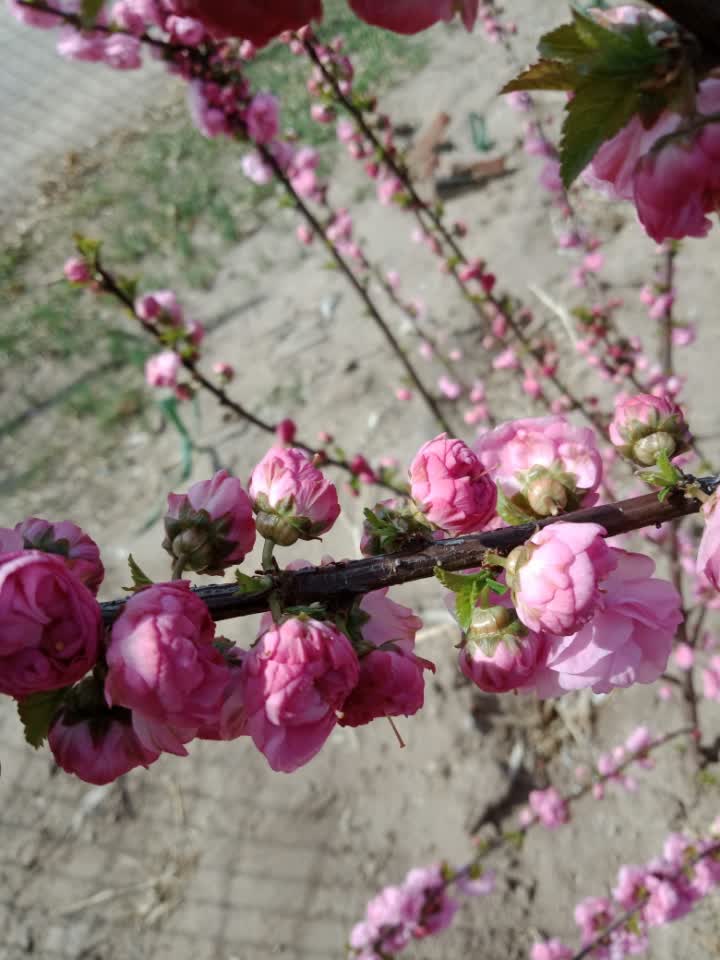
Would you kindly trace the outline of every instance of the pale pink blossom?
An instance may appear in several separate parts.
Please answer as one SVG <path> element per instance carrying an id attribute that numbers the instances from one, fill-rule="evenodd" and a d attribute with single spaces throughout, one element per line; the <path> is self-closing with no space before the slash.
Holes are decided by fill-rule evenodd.
<path id="1" fill-rule="evenodd" d="M 148 385 L 154 387 L 174 387 L 177 383 L 177 378 L 181 365 L 180 356 L 173 350 L 165 350 L 150 357 L 147 361 L 145 367 L 145 378 Z"/>
<path id="2" fill-rule="evenodd" d="M 403 883 L 404 889 L 423 898 L 419 917 L 413 930 L 413 937 L 420 939 L 447 929 L 459 907 L 459 903 L 447 896 L 447 887 L 439 864 L 422 868 L 415 868 L 409 871 Z"/>
<path id="3" fill-rule="evenodd" d="M 262 186 L 269 184 L 272 180 L 274 175 L 272 168 L 263 160 L 259 153 L 255 152 L 251 152 L 244 155 L 241 160 L 241 165 L 243 172 L 247 178 L 257 185 Z"/>
<path id="4" fill-rule="evenodd" d="M 358 659 L 347 637 L 331 623 L 305 619 L 291 618 L 263 633 L 243 661 L 244 694 L 248 733 L 275 771 L 290 772 L 310 761 L 321 748 L 337 723 L 337 715 L 359 678 Z"/>
<path id="5" fill-rule="evenodd" d="M 195 46 L 202 42 L 205 37 L 205 29 L 202 23 L 197 19 L 190 17 L 171 15 L 165 21 L 164 25 L 165 29 L 169 34 L 172 41 L 185 46 Z"/>
<path id="6" fill-rule="evenodd" d="M 554 829 L 569 822 L 570 816 L 567 803 L 554 786 L 543 790 L 536 790 L 530 791 L 528 799 L 531 813 L 542 825 L 549 829 Z"/>
<path id="7" fill-rule="evenodd" d="M 720 702 L 720 656 L 715 655 L 710 658 L 708 663 L 702 671 L 703 691 L 705 698 Z"/>
<path id="8" fill-rule="evenodd" d="M 649 557 L 612 548 L 610 559 L 615 568 L 603 579 L 601 600 L 593 617 L 573 635 L 558 638 L 552 642 L 546 666 L 536 677 L 535 687 L 540 697 L 560 696 L 565 691 L 590 687 L 595 693 L 606 693 L 614 688 L 656 681 L 666 668 L 676 629 L 682 618 L 679 595 L 670 583 L 653 577 L 654 563 Z"/>
<path id="9" fill-rule="evenodd" d="M 34 693 L 58 689 L 80 680 L 97 662 L 102 633 L 101 610 L 92 593 L 68 568 L 62 558 L 34 549 L 0 556 L 0 692 L 20 699 Z"/>
<path id="10" fill-rule="evenodd" d="M 438 380 L 438 388 L 444 397 L 453 401 L 458 399 L 462 393 L 462 389 L 461 385 L 444 374 Z"/>
<path id="11" fill-rule="evenodd" d="M 526 544 L 511 553 L 508 562 L 513 571 L 508 577 L 519 619 L 531 630 L 562 636 L 573 634 L 593 617 L 601 600 L 600 584 L 617 565 L 618 560 L 605 541 L 603 528 L 596 524 L 557 522 L 546 527 L 532 536 Z"/>
<path id="12" fill-rule="evenodd" d="M 311 463 L 304 451 L 294 448 L 272 447 L 254 470 L 250 479 L 249 492 L 256 512 L 258 529 L 262 535 L 284 545 L 289 545 L 299 539 L 316 539 L 331 529 L 340 513 L 340 507 L 335 486 Z"/>
<path id="13" fill-rule="evenodd" d="M 469 447 L 460 440 L 448 438 L 446 434 L 441 434 L 421 448 L 410 466 L 411 495 L 429 520 L 438 527 L 454 534 L 471 533 L 482 529 L 494 516 L 497 494 L 495 486 L 484 467 Z"/>
<path id="14" fill-rule="evenodd" d="M 121 33 L 111 35 L 106 38 L 102 50 L 102 59 L 110 67 L 120 70 L 131 70 L 138 69 L 142 66 L 141 43 L 138 38 Z"/>
<path id="15" fill-rule="evenodd" d="M 69 521 L 51 522 L 43 519 L 31 517 L 16 525 L 15 531 L 21 539 L 21 549 L 30 549 L 42 551 L 59 556 L 73 575 L 86 585 L 93 594 L 97 594 L 105 573 L 98 545 L 81 528 Z"/>
<path id="16" fill-rule="evenodd" d="M 696 572 L 699 577 L 704 577 L 715 590 L 720 590 L 720 512 L 717 508 L 718 499 L 717 494 L 703 506 L 705 525 L 700 543 L 697 557 Z"/>
<path id="17" fill-rule="evenodd" d="M 528 495 L 528 484 L 538 472 L 536 468 L 545 468 L 551 477 L 563 485 L 566 497 L 572 506 L 589 506 L 595 503 L 603 474 L 602 460 L 598 451 L 594 431 L 588 427 L 577 427 L 561 415 L 536 418 L 527 418 L 507 422 L 483 434 L 474 444 L 474 449 L 484 466 L 509 500 L 519 494 Z"/>
<path id="18" fill-rule="evenodd" d="M 186 494 L 169 493 L 167 510 L 164 521 L 166 536 L 163 546 L 174 558 L 183 560 L 184 568 L 202 573 L 220 574 L 226 567 L 241 563 L 254 546 L 256 533 L 251 502 L 240 481 L 223 469 L 217 472 L 211 479 L 193 484 Z"/>

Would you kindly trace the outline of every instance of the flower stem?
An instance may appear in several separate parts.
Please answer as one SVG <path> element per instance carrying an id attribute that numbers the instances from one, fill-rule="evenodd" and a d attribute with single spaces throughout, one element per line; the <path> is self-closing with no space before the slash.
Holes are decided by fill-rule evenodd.
<path id="1" fill-rule="evenodd" d="M 273 572 L 276 568 L 277 565 L 273 555 L 275 547 L 275 542 L 266 538 L 263 545 L 262 560 L 262 569 L 266 572 Z"/>

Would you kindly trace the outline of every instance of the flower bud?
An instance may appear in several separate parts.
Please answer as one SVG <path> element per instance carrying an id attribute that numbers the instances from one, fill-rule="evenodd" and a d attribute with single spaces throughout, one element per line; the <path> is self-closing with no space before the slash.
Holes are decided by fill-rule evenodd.
<path id="1" fill-rule="evenodd" d="M 465 636 L 459 656 L 459 665 L 462 672 L 482 690 L 493 693 L 507 692 L 530 684 L 538 670 L 543 666 L 547 649 L 547 642 L 540 633 L 530 632 L 525 629 L 511 608 L 496 606 L 488 608 L 478 608 L 474 611 L 472 625 Z"/>
<path id="2" fill-rule="evenodd" d="M 183 560 L 183 569 L 210 574 L 220 574 L 227 567 L 241 562 L 252 549 L 255 541 L 255 528 L 250 500 L 239 480 L 230 476 L 225 470 L 220 470 L 209 480 L 193 484 L 187 494 L 169 494 L 168 499 L 168 511 L 164 520 L 166 536 L 162 547 L 174 558 Z"/>
<path id="3" fill-rule="evenodd" d="M 609 428 L 611 442 L 625 458 L 641 466 L 654 466 L 660 453 L 664 453 L 670 458 L 687 450 L 690 438 L 688 429 L 682 410 L 670 397 L 641 394 L 620 401 L 616 407 L 615 414 Z"/>
<path id="4" fill-rule="evenodd" d="M 567 508 L 575 487 L 574 479 L 570 474 L 557 473 L 547 468 L 541 467 L 532 469 L 529 473 L 525 494 L 528 504 L 533 512 L 539 517 L 556 516 Z M 572 506 L 580 506 L 575 502 Z M 577 501 L 573 495 L 572 500 Z"/>
<path id="5" fill-rule="evenodd" d="M 340 512 L 336 488 L 308 459 L 304 452 L 295 448 L 272 447 L 251 474 L 249 490 L 256 516 L 256 526 L 263 537 L 283 546 L 288 546 L 300 539 L 310 540 L 318 538 L 332 527 Z"/>

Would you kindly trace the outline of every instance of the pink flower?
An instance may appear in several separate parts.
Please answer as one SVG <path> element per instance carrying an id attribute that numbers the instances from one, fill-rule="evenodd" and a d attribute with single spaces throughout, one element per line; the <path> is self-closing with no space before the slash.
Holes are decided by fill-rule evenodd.
<path id="1" fill-rule="evenodd" d="M 702 673 L 703 685 L 703 694 L 706 698 L 720 702 L 720 656 L 715 655 L 710 658 L 708 665 L 704 668 Z"/>
<path id="2" fill-rule="evenodd" d="M 145 378 L 149 386 L 156 387 L 176 387 L 177 379 L 181 364 L 180 356 L 172 350 L 166 350 L 154 355 L 147 360 L 145 368 Z"/>
<path id="3" fill-rule="evenodd" d="M 537 942 L 532 945 L 530 956 L 531 960 L 572 960 L 574 951 L 557 939 L 554 938 L 548 941 Z"/>
<path id="4" fill-rule="evenodd" d="M 519 689 L 531 683 L 538 669 L 544 665 L 549 642 L 540 634 L 528 631 L 524 636 L 508 635 L 496 642 L 493 652 L 489 654 L 487 645 L 481 641 L 470 639 L 459 652 L 459 665 L 463 674 L 485 692 L 499 694 Z"/>
<path id="5" fill-rule="evenodd" d="M 688 449 L 689 433 L 682 409 L 668 395 L 658 396 L 647 394 L 618 398 L 613 419 L 609 427 L 610 440 L 623 456 L 641 466 L 651 466 L 655 464 L 659 452 L 663 452 L 672 457 Z"/>
<path id="6" fill-rule="evenodd" d="M 34 550 L 26 550 L 19 553 L 6 554 L 0 558 L 0 692 L 20 699 L 33 693 L 58 689 L 80 680 L 97 662 L 102 631 L 100 608 L 91 592 L 71 572 L 60 557 Z"/>
<path id="7" fill-rule="evenodd" d="M 538 506 L 547 507 L 547 501 L 558 510 L 577 508 L 595 503 L 603 474 L 602 460 L 596 445 L 595 434 L 590 427 L 575 427 L 562 415 L 537 418 L 527 418 L 507 422 L 485 433 L 475 442 L 474 449 L 481 462 L 509 500 L 518 498 L 525 509 L 535 513 Z M 534 505 L 528 501 L 538 498 Z M 549 515 L 550 510 L 538 515 Z"/>
<path id="8" fill-rule="evenodd" d="M 609 561 L 614 567 L 602 584 L 602 599 L 593 617 L 573 635 L 559 638 L 552 642 L 545 669 L 536 676 L 535 687 L 540 697 L 558 696 L 569 690 L 591 687 L 595 693 L 606 693 L 617 687 L 626 687 L 634 683 L 650 683 L 655 681 L 666 668 L 676 629 L 682 618 L 679 595 L 670 583 L 652 577 L 654 562 L 646 556 L 611 548 Z"/>
<path id="9" fill-rule="evenodd" d="M 133 728 L 129 711 L 115 710 L 83 716 L 83 711 L 64 707 L 53 721 L 48 736 L 48 743 L 58 765 L 64 770 L 91 784 L 102 785 L 110 783 L 138 766 L 148 767 L 158 759 L 160 752 L 147 749 L 139 740 Z"/>
<path id="10" fill-rule="evenodd" d="M 297 427 L 293 419 L 285 418 L 277 424 L 275 429 L 276 437 L 279 443 L 287 444 L 291 444 L 295 438 L 297 430 Z"/>
<path id="11" fill-rule="evenodd" d="M 245 120 L 249 137 L 258 144 L 263 145 L 267 144 L 274 140 L 279 131 L 279 104 L 277 99 L 273 94 L 261 92 L 255 95 L 246 111 Z"/>
<path id="12" fill-rule="evenodd" d="M 63 23 L 62 19 L 56 15 L 47 13 L 22 4 L 14 0 L 8 0 L 8 4 L 10 12 L 17 20 L 28 26 L 41 29 L 51 29 Z M 55 4 L 56 8 L 62 9 L 62 4 Z"/>
<path id="13" fill-rule="evenodd" d="M 452 380 L 446 375 L 442 375 L 438 380 L 438 387 L 443 396 L 450 400 L 456 400 L 462 395 L 462 387 L 457 382 Z"/>
<path id="14" fill-rule="evenodd" d="M 184 17 L 172 15 L 166 19 L 164 26 L 172 41 L 187 46 L 195 46 L 203 41 L 205 37 L 205 29 L 200 21 L 191 17 Z"/>
<path id="15" fill-rule="evenodd" d="M 368 618 L 360 627 L 362 640 L 374 648 L 361 657 L 359 680 L 342 708 L 342 717 L 339 721 L 341 726 L 360 726 L 382 716 L 411 716 L 422 708 L 424 700 L 424 670 L 435 672 L 435 664 L 414 655 L 415 637 L 423 622 L 408 608 L 391 600 L 387 595 L 388 587 L 365 595 L 360 604 L 360 613 Z"/>
<path id="16" fill-rule="evenodd" d="M 602 145 L 595 155 L 591 164 L 585 173 L 585 179 L 614 198 L 632 200 L 634 195 L 634 176 L 639 159 L 647 153 L 658 139 L 674 131 L 682 121 L 678 114 L 664 112 L 650 128 L 646 130 L 638 115 L 634 115 L 628 124 L 617 134 Z"/>
<path id="17" fill-rule="evenodd" d="M 440 528 L 457 535 L 481 530 L 494 516 L 497 494 L 495 486 L 481 463 L 469 447 L 460 440 L 448 438 L 446 434 L 441 434 L 421 448 L 410 466 L 411 495 L 429 520 Z"/>
<path id="18" fill-rule="evenodd" d="M 200 726 L 196 735 L 198 739 L 231 741 L 246 734 L 246 714 L 244 702 L 244 682 L 241 669 L 242 661 L 247 652 L 235 647 L 226 655 L 230 666 L 228 680 L 218 712 L 214 717 Z"/>
<path id="19" fill-rule="evenodd" d="M 78 284 L 84 284 L 89 282 L 92 278 L 91 272 L 87 263 L 83 258 L 77 257 L 71 257 L 65 262 L 63 270 L 65 276 L 68 281 Z"/>
<path id="20" fill-rule="evenodd" d="M 377 956 L 384 954 L 392 955 L 404 949 L 409 943 L 419 919 L 423 904 L 424 898 L 423 892 L 403 886 L 386 886 L 368 903 L 365 922 L 356 925 L 350 933 L 350 946 L 356 950 L 373 949 L 371 953 L 359 955 L 372 960 Z"/>
<path id="21" fill-rule="evenodd" d="M 330 530 L 340 513 L 340 507 L 335 486 L 309 461 L 304 451 L 294 448 L 272 447 L 254 470 L 250 480 L 249 491 L 257 515 L 257 527 L 261 535 L 283 545 L 289 545 L 300 539 L 315 539 Z"/>
<path id="22" fill-rule="evenodd" d="M 183 312 L 179 302 L 174 292 L 170 290 L 160 290 L 152 293 L 143 295 L 135 301 L 135 311 L 142 320 L 151 321 L 158 319 L 172 326 L 180 326 L 183 322 Z"/>
<path id="23" fill-rule="evenodd" d="M 639 160 L 634 177 L 634 198 L 639 219 L 649 235 L 658 243 L 670 238 L 680 239 L 687 236 L 705 237 L 713 224 L 706 216 L 705 186 L 710 175 L 710 164 L 704 153 L 696 148 L 694 140 L 687 143 L 674 140 L 658 150 L 648 153 Z"/>
<path id="24" fill-rule="evenodd" d="M 584 945 L 594 940 L 598 934 L 605 930 L 613 920 L 612 905 L 608 898 L 600 897 L 587 897 L 577 905 L 574 912 L 575 922 L 580 927 L 581 941 Z"/>
<path id="25" fill-rule="evenodd" d="M 360 677 L 357 657 L 347 637 L 329 622 L 292 618 L 267 630 L 243 660 L 244 691 L 248 733 L 275 771 L 291 772 L 311 760 L 321 748 L 337 722 L 336 711 L 340 710 Z"/>
<path id="26" fill-rule="evenodd" d="M 102 53 L 102 60 L 112 68 L 120 70 L 131 70 L 138 69 L 142 66 L 141 43 L 138 38 L 120 33 L 108 36 L 105 40 Z"/>
<path id="27" fill-rule="evenodd" d="M 612 892 L 613 897 L 623 910 L 629 910 L 641 904 L 647 895 L 647 885 L 648 872 L 646 868 L 629 865 L 622 865 L 619 871 L 616 885 Z"/>
<path id="28" fill-rule="evenodd" d="M 314 19 L 322 19 L 322 0 L 235 0 L 231 3 L 226 0 L 185 0 L 184 12 L 202 21 L 215 37 L 240 37 L 248 40 L 258 47 L 264 46 L 271 39 L 284 31 L 298 30 Z"/>
<path id="29" fill-rule="evenodd" d="M 166 535 L 163 547 L 173 557 L 184 561 L 183 568 L 203 573 L 220 574 L 227 567 L 241 563 L 254 546 L 256 533 L 251 502 L 240 481 L 230 476 L 226 470 L 220 470 L 211 479 L 193 484 L 187 494 L 168 494 L 168 511 L 164 520 Z"/>
<path id="30" fill-rule="evenodd" d="M 235 371 L 231 364 L 223 362 L 217 362 L 213 364 L 213 372 L 226 382 L 230 382 L 234 379 Z"/>
<path id="31" fill-rule="evenodd" d="M 241 160 L 241 167 L 246 177 L 254 183 L 261 186 L 266 185 L 273 179 L 274 174 L 273 170 L 262 158 L 256 151 L 243 156 Z"/>
<path id="32" fill-rule="evenodd" d="M 105 51 L 105 36 L 98 31 L 81 32 L 72 27 L 65 27 L 60 30 L 56 48 L 58 54 L 63 58 L 80 61 L 95 62 L 101 61 L 104 57 Z"/>
<path id="33" fill-rule="evenodd" d="M 53 523 L 39 518 L 28 518 L 14 528 L 22 539 L 21 549 L 33 549 L 60 556 L 67 567 L 93 594 L 97 594 L 105 573 L 97 544 L 80 528 L 71 522 L 65 521 Z"/>
<path id="34" fill-rule="evenodd" d="M 570 821 L 569 809 L 565 800 L 553 786 L 544 790 L 532 790 L 529 795 L 529 806 L 531 811 L 540 823 L 547 828 L 554 829 Z"/>
<path id="35" fill-rule="evenodd" d="M 458 8 L 464 24 L 468 31 L 472 29 L 478 14 L 479 0 L 459 0 L 459 4 L 452 0 L 395 0 L 391 5 L 385 0 L 349 0 L 350 6 L 359 17 L 372 25 L 377 26 L 403 34 L 412 34 L 425 30 L 441 20 L 450 21 L 453 17 Z"/>
<path id="36" fill-rule="evenodd" d="M 534 534 L 525 545 L 514 550 L 508 558 L 508 581 L 511 585 L 518 618 L 531 630 L 537 632 L 545 631 L 558 636 L 566 636 L 575 632 L 594 615 L 601 597 L 600 582 L 617 566 L 617 561 L 604 539 L 604 529 L 597 524 L 556 522 Z"/>
<path id="37" fill-rule="evenodd" d="M 458 902 L 448 897 L 441 866 L 435 865 L 429 867 L 411 869 L 402 884 L 404 889 L 423 898 L 422 907 L 413 932 L 414 938 L 423 938 L 440 932 L 448 928 L 459 907 Z"/>
<path id="38" fill-rule="evenodd" d="M 107 654 L 108 673 L 104 684 L 107 704 L 127 707 L 141 717 L 165 725 L 193 731 L 216 718 L 227 686 L 229 668 L 213 644 L 215 627 L 205 604 L 193 594 L 187 581 L 175 581 L 171 583 L 156 584 L 133 595 L 114 624 Z"/>
<path id="39" fill-rule="evenodd" d="M 700 543 L 697 557 L 696 572 L 699 577 L 704 577 L 716 590 L 720 590 L 720 510 L 717 509 L 718 497 L 716 495 L 704 505 L 703 510 L 705 517 L 705 526 Z"/>

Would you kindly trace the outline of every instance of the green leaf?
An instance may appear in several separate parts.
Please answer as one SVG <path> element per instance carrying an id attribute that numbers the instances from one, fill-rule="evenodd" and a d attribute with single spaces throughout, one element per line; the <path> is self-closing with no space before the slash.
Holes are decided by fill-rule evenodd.
<path id="1" fill-rule="evenodd" d="M 666 451 L 660 451 L 656 457 L 656 465 L 660 475 L 667 484 L 674 485 L 682 479 L 682 474 L 671 462 Z"/>
<path id="2" fill-rule="evenodd" d="M 264 592 L 268 587 L 272 585 L 272 580 L 268 577 L 251 577 L 239 570 L 235 570 L 235 576 L 238 587 L 238 593 L 246 596 Z"/>
<path id="3" fill-rule="evenodd" d="M 521 525 L 526 523 L 537 522 L 537 517 L 525 511 L 507 497 L 498 485 L 497 509 L 497 513 L 508 525 L 512 526 Z"/>
<path id="4" fill-rule="evenodd" d="M 91 264 L 94 265 L 101 250 L 102 246 L 101 242 L 85 236 L 81 234 L 74 234 L 74 242 L 78 253 Z"/>
<path id="5" fill-rule="evenodd" d="M 573 90 L 579 79 L 579 75 L 575 66 L 556 59 L 543 59 L 527 68 L 503 87 L 499 93 L 504 94 L 515 91 L 534 90 Z"/>
<path id="6" fill-rule="evenodd" d="M 434 569 L 434 574 L 439 581 L 456 595 L 455 603 L 457 620 L 462 630 L 466 632 L 471 628 L 474 610 L 484 591 L 489 590 L 498 593 L 505 593 L 507 588 L 493 579 L 491 572 L 486 569 L 473 574 L 460 574 L 447 571 L 437 565 Z"/>
<path id="7" fill-rule="evenodd" d="M 93 25 L 104 4 L 104 0 L 82 0 L 80 13 L 83 21 L 86 25 Z"/>
<path id="8" fill-rule="evenodd" d="M 592 160 L 600 146 L 620 131 L 631 118 L 638 108 L 639 98 L 635 85 L 622 75 L 591 76 L 579 84 L 572 99 L 567 105 L 560 146 L 562 180 L 567 189 Z"/>
<path id="9" fill-rule="evenodd" d="M 126 592 L 130 592 L 135 593 L 153 584 L 153 580 L 145 574 L 134 559 L 131 553 L 128 557 L 128 564 L 131 575 L 133 586 L 129 588 L 122 588 Z"/>
<path id="10" fill-rule="evenodd" d="M 537 48 L 543 58 L 575 62 L 586 55 L 588 51 L 587 44 L 578 32 L 576 23 L 562 25 L 541 37 Z"/>
<path id="11" fill-rule="evenodd" d="M 52 720 L 62 704 L 66 694 L 71 687 L 33 694 L 19 701 L 17 705 L 18 713 L 24 729 L 25 741 L 36 749 L 42 746 L 47 737 Z"/>

